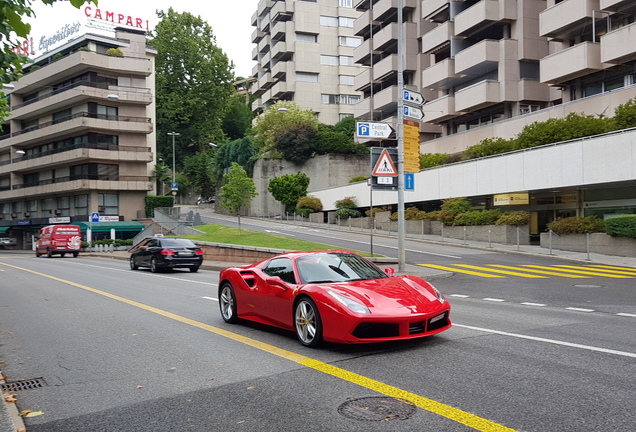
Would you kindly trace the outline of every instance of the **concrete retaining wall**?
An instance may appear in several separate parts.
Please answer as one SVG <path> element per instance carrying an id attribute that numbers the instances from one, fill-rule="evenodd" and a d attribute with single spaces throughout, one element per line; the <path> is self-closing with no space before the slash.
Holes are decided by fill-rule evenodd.
<path id="1" fill-rule="evenodd" d="M 579 252 L 588 252 L 615 256 L 636 257 L 636 239 L 624 237 L 613 237 L 603 233 L 592 233 L 588 235 L 584 234 L 565 234 L 559 235 L 547 233 L 541 233 L 540 238 L 540 246 L 544 248 L 550 248 L 558 250 L 563 250 Z"/>

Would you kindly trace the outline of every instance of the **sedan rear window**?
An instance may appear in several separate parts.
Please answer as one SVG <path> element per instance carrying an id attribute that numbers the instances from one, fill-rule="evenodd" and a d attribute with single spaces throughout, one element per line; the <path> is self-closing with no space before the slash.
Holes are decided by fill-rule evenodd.
<path id="1" fill-rule="evenodd" d="M 161 246 L 166 247 L 181 247 L 190 248 L 197 247 L 191 240 L 187 239 L 186 239 L 165 238 L 161 240 Z"/>

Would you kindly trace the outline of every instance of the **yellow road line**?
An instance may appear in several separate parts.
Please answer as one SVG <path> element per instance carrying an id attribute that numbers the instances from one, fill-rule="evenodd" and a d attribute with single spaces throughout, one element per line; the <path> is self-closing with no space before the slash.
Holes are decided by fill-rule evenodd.
<path id="1" fill-rule="evenodd" d="M 536 273 L 563 277 L 570 278 L 589 278 L 589 276 L 580 275 L 576 275 L 560 273 L 549 271 L 529 269 L 524 269 L 524 268 L 502 265 L 490 265 L 490 266 L 515 270 L 519 270 Z"/>
<path id="2" fill-rule="evenodd" d="M 452 267 L 448 267 L 432 264 L 417 264 L 420 266 L 433 268 L 453 272 L 457 272 L 477 276 L 489 278 L 505 278 L 505 276 L 496 275 L 477 272 L 460 269 Z"/>
<path id="3" fill-rule="evenodd" d="M 635 268 L 623 267 L 616 266 L 602 265 L 590 265 L 590 267 L 594 267 L 611 269 L 620 270 L 631 272 L 636 272 L 636 270 Z"/>
<path id="4" fill-rule="evenodd" d="M 560 271 L 564 272 L 580 274 L 588 275 L 599 276 L 614 278 L 631 278 L 630 276 L 616 275 L 609 274 L 605 273 L 600 273 L 588 271 L 581 270 L 577 270 L 561 269 Z M 533 265 L 521 265 L 524 267 L 538 268 L 541 269 L 552 268 L 548 267 Z"/>
<path id="5" fill-rule="evenodd" d="M 481 267 L 465 264 L 456 264 L 459 266 L 479 270 L 485 270 L 491 272 L 498 273 L 515 276 L 529 278 L 548 278 L 545 276 L 535 275 L 526 273 L 522 273 L 509 271 L 492 269 Z"/>
<path id="6" fill-rule="evenodd" d="M 421 408 L 467 426 L 475 430 L 485 432 L 518 432 L 515 430 L 453 407 L 372 379 L 284 349 L 216 327 L 156 308 L 151 306 L 80 284 L 35 271 L 0 262 L 0 265 L 6 266 L 21 270 L 76 287 L 163 316 L 216 334 L 253 347 L 296 363 L 391 397 L 406 399 L 412 402 Z"/>
<path id="7" fill-rule="evenodd" d="M 613 270 L 601 268 L 593 268 L 588 266 L 584 267 L 579 266 L 561 265 L 556 265 L 556 267 L 563 268 L 582 269 L 587 270 L 600 271 L 598 272 L 617 274 L 627 275 L 631 276 L 636 277 L 636 271 L 625 271 Z"/>

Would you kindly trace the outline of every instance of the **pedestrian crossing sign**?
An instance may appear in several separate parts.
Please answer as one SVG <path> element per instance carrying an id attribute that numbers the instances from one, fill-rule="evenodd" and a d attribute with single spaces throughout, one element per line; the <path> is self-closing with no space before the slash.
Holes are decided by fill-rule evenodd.
<path id="1" fill-rule="evenodd" d="M 397 170 L 387 150 L 383 149 L 381 154 L 377 161 L 372 173 L 373 176 L 397 176 L 398 174 Z"/>

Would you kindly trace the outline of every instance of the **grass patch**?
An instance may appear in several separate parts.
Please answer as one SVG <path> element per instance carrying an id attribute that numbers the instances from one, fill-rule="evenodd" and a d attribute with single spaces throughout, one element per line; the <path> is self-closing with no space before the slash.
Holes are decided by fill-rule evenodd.
<path id="1" fill-rule="evenodd" d="M 364 256 L 369 256 L 368 253 L 358 251 L 346 248 L 341 248 L 330 245 L 291 238 L 283 236 L 242 229 L 240 235 L 238 228 L 214 224 L 195 226 L 196 229 L 204 232 L 204 234 L 194 235 L 185 235 L 180 237 L 188 238 L 195 241 L 203 241 L 236 245 L 260 247 L 289 250 L 298 251 L 309 251 L 335 249 L 339 249 L 351 251 L 358 253 Z"/>

